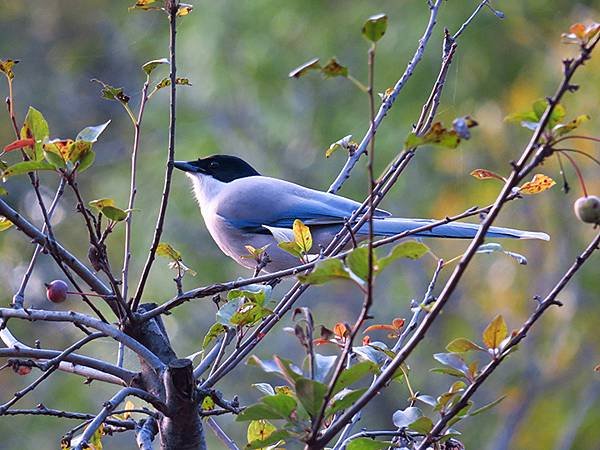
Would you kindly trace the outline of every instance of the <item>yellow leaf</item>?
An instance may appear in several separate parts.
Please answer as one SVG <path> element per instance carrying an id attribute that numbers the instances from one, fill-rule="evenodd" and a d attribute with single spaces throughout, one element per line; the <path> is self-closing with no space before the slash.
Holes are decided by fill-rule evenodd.
<path id="1" fill-rule="evenodd" d="M 275 430 L 276 432 L 276 427 L 266 420 L 254 420 L 249 423 L 247 433 L 247 437 L 248 443 L 252 443 L 252 442 L 257 440 L 261 441 L 267 439 Z"/>
<path id="2" fill-rule="evenodd" d="M 543 174 L 536 174 L 532 180 L 532 181 L 524 183 L 519 189 L 519 192 L 523 194 L 532 195 L 540 193 L 550 188 L 556 184 L 553 179 Z"/>
<path id="3" fill-rule="evenodd" d="M 309 229 L 300 219 L 296 219 L 293 224 L 293 229 L 295 241 L 305 254 L 308 254 L 313 244 L 312 237 Z"/>
<path id="4" fill-rule="evenodd" d="M 180 252 L 174 249 L 171 245 L 167 243 L 161 242 L 157 247 L 156 251 L 156 255 L 169 258 L 175 261 L 181 261 L 181 256 Z"/>
<path id="5" fill-rule="evenodd" d="M 189 4 L 182 4 L 184 3 L 180 4 L 176 14 L 176 16 L 180 17 L 185 16 L 191 13 L 193 9 L 193 6 Z"/>
<path id="6" fill-rule="evenodd" d="M 128 400 L 125 405 L 125 412 L 123 415 L 123 419 L 126 420 L 130 418 L 132 414 L 132 413 L 128 411 L 131 410 L 135 409 L 135 404 L 130 400 Z"/>
<path id="7" fill-rule="evenodd" d="M 492 349 L 498 349 L 501 343 L 508 335 L 508 329 L 506 323 L 504 319 L 501 315 L 497 315 L 493 320 L 486 328 L 483 333 L 483 342 L 487 348 Z"/>
<path id="8" fill-rule="evenodd" d="M 0 232 L 3 231 L 7 230 L 9 228 L 14 224 L 4 216 L 0 216 Z"/>

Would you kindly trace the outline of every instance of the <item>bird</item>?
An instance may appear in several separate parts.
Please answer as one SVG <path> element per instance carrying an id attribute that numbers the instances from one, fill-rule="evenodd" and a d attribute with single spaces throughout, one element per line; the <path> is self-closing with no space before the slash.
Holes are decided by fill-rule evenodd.
<path id="1" fill-rule="evenodd" d="M 218 154 L 189 161 L 174 161 L 174 167 L 184 172 L 192 183 L 193 191 L 208 231 L 222 252 L 246 268 L 255 269 L 257 264 L 249 255 L 247 245 L 259 249 L 265 247 L 270 261 L 262 270 L 267 273 L 287 269 L 301 264 L 299 259 L 279 248 L 277 244 L 283 240 L 293 241 L 293 224 L 296 219 L 301 220 L 310 230 L 315 248 L 326 246 L 347 222 L 348 218 L 360 207 L 360 203 L 342 196 L 309 188 L 287 181 L 262 175 L 248 163 L 238 156 Z M 395 218 L 387 211 L 376 209 L 373 215 L 373 233 L 377 236 L 390 236 L 434 222 L 430 219 Z M 479 224 L 460 222 L 451 222 L 414 235 L 415 237 L 458 238 L 473 238 L 479 229 Z M 485 237 L 498 238 L 531 239 L 550 240 L 546 233 L 496 227 L 491 227 Z M 356 240 L 368 238 L 368 224 L 364 224 L 356 233 Z"/>

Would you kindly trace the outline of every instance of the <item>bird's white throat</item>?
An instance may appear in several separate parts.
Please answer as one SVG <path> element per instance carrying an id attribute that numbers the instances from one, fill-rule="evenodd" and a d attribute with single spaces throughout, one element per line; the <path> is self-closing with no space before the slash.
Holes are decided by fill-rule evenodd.
<path id="1" fill-rule="evenodd" d="M 211 202 L 225 186 L 226 184 L 209 175 L 198 173 L 193 173 L 187 172 L 186 174 L 192 182 L 195 197 L 201 209 L 209 207 Z"/>

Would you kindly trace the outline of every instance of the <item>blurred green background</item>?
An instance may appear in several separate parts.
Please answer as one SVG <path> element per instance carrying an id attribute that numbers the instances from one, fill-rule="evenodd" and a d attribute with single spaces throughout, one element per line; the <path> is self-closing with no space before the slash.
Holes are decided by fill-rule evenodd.
<path id="1" fill-rule="evenodd" d="M 368 125 L 368 98 L 345 79 L 322 80 L 316 73 L 296 81 L 287 78 L 288 71 L 313 57 L 337 56 L 357 78 L 367 81 L 366 44 L 359 31 L 369 15 L 385 11 L 389 17 L 388 32 L 377 48 L 376 86 L 378 93 L 393 85 L 411 57 L 429 15 L 424 1 L 219 0 L 194 2 L 195 12 L 180 21 L 178 33 L 178 69 L 194 86 L 178 88 L 177 159 L 191 159 L 215 153 L 238 154 L 253 164 L 260 172 L 326 190 L 346 160 L 341 151 L 326 161 L 323 150 L 348 133 L 360 140 Z M 560 35 L 572 22 L 600 19 L 600 1 L 534 0 L 527 2 L 494 2 L 507 16 L 501 21 L 485 8 L 461 38 L 439 111 L 439 119 L 448 124 L 456 116 L 470 114 L 480 122 L 471 139 L 456 150 L 422 149 L 382 206 L 404 217 L 440 217 L 492 202 L 500 187 L 496 181 L 476 181 L 468 172 L 481 167 L 505 174 L 528 140 L 529 131 L 503 122 L 506 114 L 527 109 L 533 100 L 553 93 L 561 75 L 561 59 L 576 50 L 560 43 Z M 22 60 L 16 68 L 15 95 L 17 118 L 21 121 L 29 104 L 42 111 L 49 123 L 52 137 L 74 137 L 83 127 L 113 120 L 98 143 L 96 164 L 79 178 L 86 200 L 112 196 L 120 206 L 127 205 L 132 126 L 119 104 L 101 99 L 93 77 L 123 88 L 136 106 L 144 76 L 140 68 L 145 61 L 168 56 L 167 20 L 161 13 L 127 12 L 128 1 L 67 1 L 21 2 L 0 0 L 0 57 Z M 550 310 L 515 353 L 474 398 L 479 406 L 507 393 L 508 397 L 491 411 L 457 425 L 469 449 L 600 449 L 600 375 L 592 370 L 599 362 L 600 283 L 597 254 L 559 297 L 566 306 Z M 523 267 L 504 255 L 479 256 L 426 340 L 410 358 L 412 384 L 419 392 L 437 396 L 455 380 L 428 371 L 437 365 L 431 355 L 442 350 L 451 339 L 462 336 L 478 340 L 486 324 L 499 312 L 512 328 L 518 328 L 535 306 L 531 296 L 545 295 L 595 232 L 575 219 L 571 204 L 581 194 L 571 167 L 566 170 L 573 191 L 563 194 L 556 160 L 551 160 L 541 169 L 559 182 L 551 191 L 510 204 L 496 223 L 548 232 L 552 241 L 504 242 L 505 248 L 525 254 L 530 263 Z M 251 274 L 223 256 L 206 231 L 184 175 L 175 173 L 164 239 L 182 252 L 186 263 L 199 274 L 185 279 L 186 289 Z M 423 60 L 377 134 L 377 171 L 382 170 L 401 147 L 427 96 L 439 68 L 443 27 L 456 30 L 476 5 L 475 1 L 456 0 L 443 4 L 438 24 Z M 152 98 L 143 124 L 133 245 L 132 281 L 135 286 L 152 236 L 161 189 L 167 139 L 168 94 L 166 89 Z M 377 283 L 375 322 L 410 316 L 409 300 L 421 297 L 436 263 L 430 257 L 414 262 L 398 262 Z M 31 407 L 41 402 L 50 407 L 96 412 L 115 389 L 97 382 L 85 387 L 79 377 L 58 372 L 16 406 Z M 58 448 L 60 436 L 76 424 L 65 419 L 0 416 L 0 449 Z M 216 311 L 210 300 L 196 300 L 182 306 L 164 320 L 180 357 L 197 351 Z M 319 325 L 353 320 L 361 305 L 361 293 L 342 283 L 308 290 L 298 304 L 311 307 Z M 0 303 L 8 306 L 32 253 L 31 243 L 14 229 L 0 234 Z M 592 114 L 582 133 L 599 135 L 600 54 L 575 77 L 582 89 L 564 100 L 569 114 Z M 82 334 L 69 324 L 10 323 L 14 334 L 30 345 L 38 338 L 44 347 L 64 348 Z M 84 259 L 87 251 L 85 231 L 69 192 L 55 217 L 55 231 L 64 244 Z M 396 383 L 366 409 L 359 427 L 389 428 L 393 410 L 407 407 L 407 387 Z M 239 393 L 241 404 L 251 403 L 260 396 L 250 383 L 275 380 L 252 367 L 241 366 L 219 384 L 227 398 Z M 27 290 L 28 307 L 87 310 L 74 302 L 54 305 L 46 301 L 42 284 L 62 275 L 44 255 Z M 255 353 L 265 358 L 277 353 L 299 361 L 303 353 L 295 338 L 280 329 L 292 323 L 288 316 Z M 8 201 L 39 225 L 41 220 L 25 176 L 7 181 Z M 176 294 L 166 260 L 156 261 L 144 300 L 161 302 Z M 366 195 L 366 171 L 363 159 L 340 193 L 361 201 Z M 0 372 L 1 402 L 34 379 L 35 372 L 24 378 L 6 370 Z M 460 253 L 467 243 L 428 241 L 437 256 L 450 258 Z M 600 194 L 598 167 L 579 158 L 590 193 Z M 245 444 L 245 425 L 220 416 L 217 420 L 240 445 Z M 109 239 L 113 267 L 120 271 L 123 237 L 122 226 Z M 107 340 L 87 348 L 90 354 L 114 360 L 117 348 Z M 135 449 L 132 434 L 105 439 L 105 448 Z M 5 145 L 14 139 L 5 113 L 0 121 L 0 144 Z M 43 174 L 43 193 L 50 199 L 58 182 L 55 175 Z M 599 157 L 599 147 L 578 141 L 577 147 Z M 210 448 L 222 447 L 207 430 Z M 276 288 L 275 299 L 285 293 L 285 283 Z M 127 365 L 136 368 L 135 358 L 128 354 Z"/>

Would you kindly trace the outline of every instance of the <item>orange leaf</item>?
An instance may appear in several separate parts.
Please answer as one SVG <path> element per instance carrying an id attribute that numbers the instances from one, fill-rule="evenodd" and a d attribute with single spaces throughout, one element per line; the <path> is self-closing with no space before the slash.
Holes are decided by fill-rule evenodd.
<path id="1" fill-rule="evenodd" d="M 502 181 L 506 180 L 501 176 L 491 171 L 484 169 L 476 169 L 469 173 L 471 175 L 476 178 L 480 180 L 489 179 L 498 179 Z"/>
<path id="2" fill-rule="evenodd" d="M 394 318 L 392 322 L 393 327 L 397 330 L 401 329 L 404 325 L 405 323 L 405 319 L 401 318 Z"/>
<path id="3" fill-rule="evenodd" d="M 28 138 L 24 139 L 19 139 L 4 147 L 4 152 L 9 152 L 14 150 L 32 146 L 35 144 L 35 140 L 31 138 Z"/>
<path id="4" fill-rule="evenodd" d="M 331 344 L 334 343 L 329 340 L 321 338 L 318 338 L 313 340 L 313 344 L 317 346 L 328 344 Z"/>
<path id="5" fill-rule="evenodd" d="M 349 334 L 349 330 L 346 324 L 339 322 L 335 324 L 333 331 L 336 336 L 340 338 L 344 338 L 345 337 Z"/>
<path id="6" fill-rule="evenodd" d="M 364 330 L 364 333 L 367 333 L 371 331 L 385 330 L 390 331 L 397 331 L 397 329 L 394 325 L 384 324 L 376 324 L 368 327 Z"/>
<path id="7" fill-rule="evenodd" d="M 569 31 L 575 35 L 580 39 L 581 39 L 585 37 L 586 27 L 584 24 L 580 23 L 575 23 L 570 26 Z"/>
<path id="8" fill-rule="evenodd" d="M 363 337 L 362 342 L 363 346 L 369 345 L 371 343 L 371 339 L 369 335 Z"/>
<path id="9" fill-rule="evenodd" d="M 519 189 L 519 193 L 530 195 L 537 194 L 549 189 L 556 184 L 553 179 L 543 174 L 536 174 L 532 180 L 532 181 L 524 183 Z"/>

